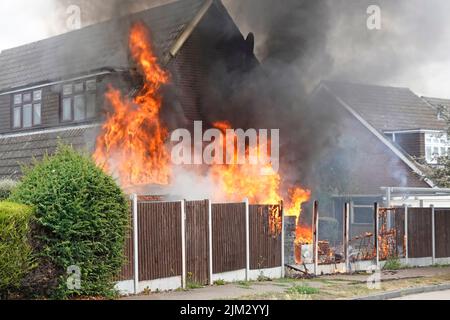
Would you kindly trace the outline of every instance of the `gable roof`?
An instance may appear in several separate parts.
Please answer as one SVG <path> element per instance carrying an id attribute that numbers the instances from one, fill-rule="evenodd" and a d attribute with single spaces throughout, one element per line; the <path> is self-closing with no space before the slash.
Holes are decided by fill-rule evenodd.
<path id="1" fill-rule="evenodd" d="M 58 36 L 4 51 L 0 53 L 0 92 L 32 85 L 37 85 L 104 70 L 116 69 L 120 70 L 129 68 L 127 39 L 128 31 L 131 24 L 136 21 L 144 21 L 150 28 L 152 40 L 160 57 L 166 57 L 174 54 L 172 46 L 176 49 L 183 45 L 192 30 L 209 8 L 213 2 L 212 0 L 180 0 L 175 2 L 120 18 L 89 26 L 82 29 L 66 33 Z"/>
<path id="2" fill-rule="evenodd" d="M 339 104 L 343 107 L 365 127 L 402 161 L 416 174 L 423 178 L 424 182 L 431 187 L 435 187 L 434 182 L 427 178 L 424 171 L 419 164 L 393 142 L 386 137 L 381 130 L 372 125 L 362 114 L 354 109 L 353 105 L 346 101 L 352 101 L 350 92 L 345 92 L 347 96 L 343 95 L 348 99 L 344 100 L 340 95 L 336 94 L 336 88 L 340 83 L 327 81 L 323 81 L 316 90 L 315 95 L 322 89 L 323 89 L 334 97 Z M 360 86 L 367 87 L 367 85 L 355 85 L 356 87 Z M 374 87 L 387 89 L 387 87 L 381 87 L 371 86 Z M 344 83 L 343 85 L 353 85 L 355 84 L 348 84 Z M 356 91 L 354 95 L 358 95 Z M 376 108 L 376 104 L 372 106 Z"/>
<path id="3" fill-rule="evenodd" d="M 329 90 L 344 101 L 366 121 L 372 126 L 381 132 L 401 130 L 415 130 L 419 129 L 428 130 L 446 130 L 446 122 L 442 120 L 438 120 L 436 111 L 425 101 L 416 95 L 409 88 L 399 88 L 341 82 L 327 81 L 323 81 Z"/>

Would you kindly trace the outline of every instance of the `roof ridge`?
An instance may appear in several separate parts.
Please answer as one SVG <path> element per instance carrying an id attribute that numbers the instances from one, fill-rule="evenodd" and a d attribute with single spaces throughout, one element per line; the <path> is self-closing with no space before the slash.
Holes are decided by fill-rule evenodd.
<path id="1" fill-rule="evenodd" d="M 127 21 L 131 17 L 136 16 L 140 14 L 152 11 L 167 9 L 167 8 L 188 0 L 177 0 L 158 6 L 153 7 L 143 10 L 130 13 L 117 17 L 115 17 L 101 21 L 100 22 L 87 25 L 78 29 L 72 30 L 58 34 L 50 36 L 46 38 L 31 42 L 27 43 L 14 47 L 5 49 L 0 51 L 0 57 L 5 54 L 12 53 L 19 50 L 39 44 L 46 41 L 52 40 L 56 40 L 59 38 L 75 35 L 84 32 L 88 31 L 88 29 L 99 28 L 108 24 L 118 23 L 122 23 Z M 203 0 L 205 2 L 209 0 Z"/>
<path id="2" fill-rule="evenodd" d="M 418 97 L 411 89 L 407 87 L 397 86 L 391 86 L 376 84 L 365 83 L 349 81 L 345 80 L 346 81 L 334 80 L 321 80 L 321 83 L 327 84 L 328 83 L 342 84 L 351 85 L 363 86 L 370 87 L 386 88 L 393 89 L 402 89 L 411 91 L 415 95 Z"/>

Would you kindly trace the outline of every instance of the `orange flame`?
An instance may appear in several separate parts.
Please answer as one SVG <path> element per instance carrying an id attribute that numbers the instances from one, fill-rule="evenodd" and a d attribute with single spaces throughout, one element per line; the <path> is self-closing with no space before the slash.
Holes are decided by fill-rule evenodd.
<path id="1" fill-rule="evenodd" d="M 259 160 L 258 164 L 243 164 L 213 165 L 212 170 L 216 183 L 220 185 L 228 200 L 239 201 L 246 197 L 252 203 L 273 205 L 280 203 L 283 199 L 281 192 L 281 183 L 282 179 L 279 173 L 274 171 L 272 166 L 267 158 L 267 152 L 263 153 L 259 144 L 257 150 L 247 149 L 247 155 L 255 151 Z M 311 196 L 311 192 L 295 186 L 288 191 L 288 200 L 286 204 L 286 215 L 295 217 L 298 224 L 302 204 L 309 201 Z M 221 144 L 222 150 L 236 162 L 237 156 L 237 149 L 230 150 L 224 147 L 228 139 L 236 140 L 236 136 L 222 135 Z M 312 241 L 311 230 L 309 235 L 303 232 L 297 234 L 297 240 L 307 243 Z M 224 133 L 224 132 L 232 127 L 226 122 L 218 122 L 213 125 Z M 271 222 L 271 229 L 278 230 L 275 226 L 279 226 L 281 223 L 281 216 L 274 211 L 271 217 L 278 217 L 279 222 Z"/>
<path id="2" fill-rule="evenodd" d="M 95 161 L 107 171 L 118 175 L 121 185 L 125 187 L 133 185 L 150 184 L 158 184 L 165 185 L 169 183 L 170 171 L 169 154 L 165 146 L 165 142 L 169 131 L 161 124 L 160 115 L 162 100 L 160 93 L 161 87 L 169 81 L 168 74 L 160 68 L 148 38 L 148 32 L 142 24 L 135 24 L 131 30 L 129 44 L 131 54 L 145 78 L 144 85 L 135 98 L 131 99 L 122 96 L 118 90 L 110 87 L 106 94 L 106 98 L 113 110 L 107 114 L 107 119 L 102 128 L 102 133 L 97 140 L 96 150 L 94 154 Z"/>
<path id="3" fill-rule="evenodd" d="M 145 80 L 142 88 L 134 98 L 125 97 L 117 89 L 110 87 L 106 94 L 106 99 L 112 110 L 107 114 L 107 118 L 102 128 L 102 134 L 98 137 L 94 158 L 97 164 L 101 165 L 107 171 L 119 177 L 120 184 L 124 187 L 147 184 L 157 184 L 166 185 L 170 184 L 171 170 L 170 155 L 166 143 L 168 136 L 168 131 L 161 121 L 160 112 L 162 104 L 161 87 L 169 82 L 169 75 L 159 66 L 157 58 L 149 41 L 149 34 L 143 24 L 135 24 L 130 31 L 129 46 L 131 54 Z M 281 184 L 282 179 L 279 173 L 274 171 L 268 157 L 268 152 L 262 152 L 262 146 L 247 148 L 246 154 L 257 154 L 259 164 L 233 164 L 229 165 L 213 164 L 210 169 L 213 179 L 223 195 L 215 200 L 238 201 L 248 198 L 250 203 L 272 205 L 270 229 L 281 230 L 281 215 L 276 207 L 283 199 Z M 296 216 L 298 221 L 301 211 L 301 204 L 309 200 L 311 192 L 295 186 L 289 192 L 285 206 L 287 214 Z M 225 156 L 233 159 L 235 163 L 237 159 L 237 148 L 233 150 L 226 148 L 228 139 L 237 139 L 236 135 L 229 137 L 225 133 L 220 141 Z M 228 122 L 218 122 L 213 125 L 224 132 L 232 127 Z M 270 140 L 265 147 L 270 151 Z"/>

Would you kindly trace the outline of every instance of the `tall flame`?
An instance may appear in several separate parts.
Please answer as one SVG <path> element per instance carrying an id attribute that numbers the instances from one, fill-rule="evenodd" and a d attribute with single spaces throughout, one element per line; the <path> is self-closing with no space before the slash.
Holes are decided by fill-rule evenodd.
<path id="1" fill-rule="evenodd" d="M 135 24 L 131 29 L 129 41 L 129 48 L 132 56 L 145 80 L 142 88 L 134 98 L 125 97 L 116 89 L 111 86 L 106 93 L 106 99 L 111 108 L 98 139 L 94 156 L 95 161 L 107 171 L 117 176 L 121 185 L 125 187 L 146 184 L 157 184 L 166 185 L 170 184 L 171 170 L 170 156 L 166 143 L 168 136 L 168 131 L 161 121 L 160 112 L 162 104 L 161 87 L 169 82 L 169 75 L 159 66 L 157 58 L 149 41 L 149 34 L 143 24 Z M 258 145 L 257 150 L 247 149 L 247 154 L 255 153 L 260 161 L 258 165 L 252 164 L 215 164 L 210 167 L 210 172 L 223 198 L 215 200 L 240 201 L 247 197 L 252 204 L 265 204 L 273 206 L 270 226 L 279 231 L 281 216 L 278 205 L 284 198 L 281 192 L 282 178 L 278 172 L 274 171 L 266 153 L 261 151 L 262 146 Z M 310 191 L 295 187 L 289 190 L 285 207 L 286 215 L 300 216 L 302 203 L 307 202 L 311 195 Z M 236 160 L 238 151 L 225 148 L 227 139 L 236 139 L 236 136 L 228 136 L 224 134 L 220 142 L 226 155 Z M 224 132 L 232 127 L 228 122 L 218 122 L 213 125 Z"/>
<path id="2" fill-rule="evenodd" d="M 135 24 L 131 30 L 129 44 L 131 54 L 139 69 L 145 78 L 145 82 L 141 90 L 132 100 L 124 96 L 116 89 L 110 86 L 105 97 L 113 109 L 107 114 L 107 118 L 102 128 L 102 133 L 97 140 L 96 149 L 94 156 L 95 161 L 108 171 L 118 175 L 121 185 L 125 187 L 133 185 L 148 184 L 160 184 L 165 185 L 169 183 L 170 171 L 170 159 L 169 154 L 165 146 L 165 142 L 168 136 L 168 130 L 162 124 L 160 118 L 160 112 L 162 101 L 160 93 L 160 88 L 170 80 L 168 74 L 160 68 L 148 38 L 148 32 L 142 24 Z"/>

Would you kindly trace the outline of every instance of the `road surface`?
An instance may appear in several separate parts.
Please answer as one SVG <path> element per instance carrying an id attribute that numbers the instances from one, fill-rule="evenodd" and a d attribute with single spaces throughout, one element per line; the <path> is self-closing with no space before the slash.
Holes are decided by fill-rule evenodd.
<path id="1" fill-rule="evenodd" d="M 405 296 L 398 298 L 392 300 L 450 300 L 450 290 L 445 290 L 447 291 L 439 291 L 426 293 L 411 295 Z"/>

